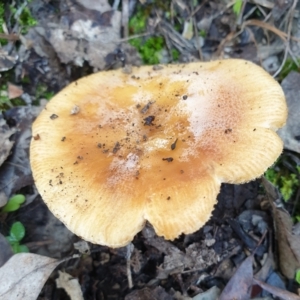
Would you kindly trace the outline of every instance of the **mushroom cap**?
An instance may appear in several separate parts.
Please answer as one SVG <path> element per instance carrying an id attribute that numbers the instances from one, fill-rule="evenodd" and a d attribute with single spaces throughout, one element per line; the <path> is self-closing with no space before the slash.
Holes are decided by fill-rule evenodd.
<path id="1" fill-rule="evenodd" d="M 192 233 L 205 224 L 211 215 L 222 183 L 243 183 L 258 177 L 275 161 L 282 151 L 283 144 L 275 131 L 286 123 L 287 109 L 283 92 L 279 84 L 260 67 L 248 61 L 229 59 L 204 63 L 199 62 L 181 65 L 168 65 L 158 69 L 148 66 L 133 68 L 131 74 L 125 74 L 120 70 L 101 72 L 83 78 L 67 86 L 52 99 L 33 124 L 33 137 L 30 150 L 32 170 L 36 185 L 43 199 L 54 214 L 73 232 L 87 241 L 113 247 L 125 246 L 142 229 L 146 220 L 152 224 L 157 234 L 173 240 L 182 233 Z"/>

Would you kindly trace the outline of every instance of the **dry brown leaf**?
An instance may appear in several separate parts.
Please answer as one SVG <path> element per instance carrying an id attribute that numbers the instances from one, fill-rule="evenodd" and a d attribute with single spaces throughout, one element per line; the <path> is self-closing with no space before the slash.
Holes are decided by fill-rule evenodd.
<path id="1" fill-rule="evenodd" d="M 292 234 L 292 223 L 291 216 L 282 208 L 276 206 L 275 201 L 280 199 L 280 194 L 276 189 L 269 181 L 264 178 L 263 180 L 263 184 L 266 190 L 267 195 L 271 205 L 274 219 L 276 236 L 278 246 L 279 256 L 279 260 L 280 268 L 282 272 L 286 277 L 290 279 L 294 279 L 295 273 L 298 268 L 300 268 L 300 237 L 296 235 Z"/>
<path id="2" fill-rule="evenodd" d="M 8 95 L 9 99 L 14 99 L 21 96 L 24 93 L 21 87 L 18 86 L 11 83 L 8 83 Z"/>

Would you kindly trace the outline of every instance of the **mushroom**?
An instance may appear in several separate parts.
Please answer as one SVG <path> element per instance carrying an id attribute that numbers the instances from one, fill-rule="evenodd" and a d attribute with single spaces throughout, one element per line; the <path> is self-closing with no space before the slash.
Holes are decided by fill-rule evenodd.
<path id="1" fill-rule="evenodd" d="M 67 86 L 51 100 L 33 124 L 33 137 L 39 135 L 39 139 L 32 139 L 30 151 L 32 170 L 36 185 L 43 199 L 54 214 L 73 232 L 87 241 L 113 247 L 119 247 L 128 244 L 143 227 L 147 219 L 152 224 L 157 234 L 171 240 L 183 233 L 192 233 L 202 227 L 210 218 L 222 183 L 244 183 L 261 176 L 282 152 L 283 143 L 274 131 L 284 125 L 287 115 L 287 109 L 284 94 L 279 84 L 260 67 L 248 61 L 229 59 L 214 62 L 167 65 L 162 68 L 147 66 L 132 69 L 132 74 L 125 74 L 120 70 L 101 72 L 83 78 Z"/>

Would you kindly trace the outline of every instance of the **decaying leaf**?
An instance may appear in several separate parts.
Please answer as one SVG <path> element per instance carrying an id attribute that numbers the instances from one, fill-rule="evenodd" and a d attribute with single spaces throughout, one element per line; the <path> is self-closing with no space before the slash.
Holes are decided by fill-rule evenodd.
<path id="1" fill-rule="evenodd" d="M 7 51 L 1 48 L 0 49 L 0 72 L 6 71 L 14 67 L 17 61 L 18 57 L 19 56 L 14 55 L 10 55 Z"/>
<path id="2" fill-rule="evenodd" d="M 219 255 L 212 248 L 208 248 L 205 244 L 201 243 L 194 243 L 188 246 L 185 253 L 172 244 L 161 237 L 158 237 L 155 233 L 152 227 L 146 226 L 143 230 L 143 234 L 146 239 L 146 243 L 156 248 L 161 252 L 165 254 L 164 261 L 162 265 L 158 269 L 157 278 L 161 279 L 165 279 L 171 274 L 180 273 L 184 270 L 189 270 L 204 269 L 211 265 L 216 264 L 220 259 Z"/>
<path id="3" fill-rule="evenodd" d="M 254 283 L 260 286 L 261 288 L 279 298 L 279 299 L 290 300 L 300 300 L 300 297 L 297 295 L 290 292 L 286 290 L 284 290 L 274 286 L 272 286 L 259 280 L 255 278 L 253 279 Z"/>
<path id="4" fill-rule="evenodd" d="M 80 285 L 78 281 L 78 279 L 74 278 L 70 275 L 69 274 L 64 272 L 58 271 L 59 275 L 59 276 L 56 280 L 57 289 L 58 288 L 63 288 L 69 296 L 70 296 L 71 300 L 84 300 Z"/>
<path id="5" fill-rule="evenodd" d="M 149 288 L 151 287 L 146 287 L 142 289 L 138 290 L 136 290 L 128 294 L 125 298 L 125 300 L 142 300 L 140 299 L 147 300 L 152 300 L 157 299 L 166 300 L 170 300 L 175 299 L 167 293 L 161 286 L 158 286 L 153 289 Z"/>
<path id="6" fill-rule="evenodd" d="M 300 80 L 300 73 L 292 71 L 282 82 L 281 84 L 285 94 L 288 107 L 288 117 L 286 125 L 277 132 L 283 140 L 285 148 L 296 152 L 300 153 L 300 124 L 299 119 L 300 111 L 299 98 L 300 88 L 299 84 Z"/>
<path id="7" fill-rule="evenodd" d="M 0 255 L 0 269 L 13 254 L 11 247 L 8 242 L 6 238 L 1 234 L 0 235 L 0 250 L 1 248 Z"/>
<path id="8" fill-rule="evenodd" d="M 97 6 L 86 3 L 83 5 L 79 3 L 69 3 L 67 0 L 66 5 L 70 7 L 62 12 L 59 20 L 54 22 L 49 18 L 35 27 L 30 29 L 28 33 L 25 37 L 26 41 L 25 43 L 29 49 L 31 47 L 42 57 L 46 57 L 50 58 L 49 50 L 42 44 L 46 42 L 49 46 L 53 48 L 62 63 L 73 63 L 78 66 L 83 66 L 84 62 L 88 62 L 91 66 L 102 70 L 106 66 L 105 57 L 116 49 L 120 41 L 121 23 L 121 12 L 111 9 L 110 5 L 105 1 L 101 1 Z"/>
<path id="9" fill-rule="evenodd" d="M 29 145 L 31 138 L 31 128 L 32 122 L 40 111 L 42 109 L 38 107 L 17 107 L 19 108 L 14 108 L 6 112 L 6 119 L 16 126 L 12 129 L 9 129 L 4 120 L 0 119 L 0 145 L 0 164 L 3 163 L 0 170 L 0 189 L 8 198 L 21 188 L 30 184 L 33 182 L 28 154 L 29 150 Z M 13 142 L 9 141 L 9 137 L 14 133 L 14 146 L 12 150 Z M 10 151 L 11 151 L 10 158 L 6 159 Z M 2 162 L 5 160 L 5 163 Z"/>
<path id="10" fill-rule="evenodd" d="M 8 83 L 8 98 L 10 99 L 14 99 L 21 96 L 24 93 L 21 87 L 18 86 L 11 83 Z"/>
<path id="11" fill-rule="evenodd" d="M 10 137 L 15 133 L 15 129 L 13 129 L 9 128 L 9 127 L 4 119 L 2 113 L 0 116 L 0 167 L 9 155 L 14 143 L 13 141 L 10 141 Z"/>
<path id="12" fill-rule="evenodd" d="M 214 286 L 208 290 L 193 297 L 192 300 L 203 300 L 218 299 L 218 298 L 220 294 L 220 289 L 216 286 Z"/>
<path id="13" fill-rule="evenodd" d="M 276 189 L 270 182 L 263 178 L 263 184 L 265 188 L 267 195 L 271 205 L 274 219 L 276 235 L 277 243 L 278 244 L 279 258 L 280 269 L 285 276 L 290 279 L 294 279 L 295 273 L 298 268 L 300 268 L 300 236 L 292 234 L 292 220 L 290 214 L 282 208 L 276 206 L 275 201 L 279 201 L 277 200 L 280 199 L 280 194 Z"/>
<path id="14" fill-rule="evenodd" d="M 253 277 L 253 270 L 252 266 L 253 262 L 253 257 L 249 256 L 239 267 L 222 292 L 220 296 L 219 300 L 238 299 L 242 299 L 245 300 L 250 299 Z"/>
<path id="15" fill-rule="evenodd" d="M 21 253 L 13 255 L 0 269 L 0 300 L 36 300 L 45 282 L 54 269 L 62 261 L 30 253 Z"/>

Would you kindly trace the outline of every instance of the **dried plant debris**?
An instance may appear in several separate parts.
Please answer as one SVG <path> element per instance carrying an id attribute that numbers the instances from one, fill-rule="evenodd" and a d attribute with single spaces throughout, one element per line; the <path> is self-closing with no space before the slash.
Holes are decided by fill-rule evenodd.
<path id="1" fill-rule="evenodd" d="M 276 204 L 280 198 L 279 192 L 276 189 L 270 182 L 263 178 L 263 183 L 267 193 L 267 195 L 271 205 L 275 224 L 277 244 L 278 244 L 279 258 L 280 269 L 285 276 L 290 279 L 294 279 L 296 270 L 300 267 L 300 236 L 296 235 L 292 233 L 292 220 L 290 215 L 281 207 Z"/>
<path id="2" fill-rule="evenodd" d="M 222 292 L 220 296 L 219 300 L 238 299 L 242 299 L 245 300 L 250 299 L 251 292 L 252 286 L 253 274 L 253 270 L 252 266 L 253 262 L 253 257 L 249 256 L 239 267 Z"/>
<path id="3" fill-rule="evenodd" d="M 0 269 L 0 296 L 1 300 L 32 300 L 37 298 L 44 284 L 54 269 L 62 261 L 34 254 L 23 253 L 13 255 Z"/>
<path id="4" fill-rule="evenodd" d="M 256 284 L 269 293 L 276 297 L 276 299 L 291 300 L 300 300 L 300 297 L 297 295 L 286 290 L 282 289 L 279 288 L 263 282 L 255 278 L 253 280 L 254 285 L 255 284 Z M 265 299 L 274 299 L 272 298 L 266 297 L 268 298 L 262 298 Z"/>
<path id="5" fill-rule="evenodd" d="M 1 248 L 0 257 L 0 268 L 6 263 L 13 254 L 12 249 L 7 240 L 1 233 L 0 235 L 0 250 Z M 1 282 L 1 278 L 0 280 Z"/>
<path id="6" fill-rule="evenodd" d="M 296 152 L 300 153 L 300 126 L 299 119 L 300 111 L 299 98 L 300 88 L 299 84 L 300 80 L 300 74 L 296 72 L 292 71 L 282 82 L 282 87 L 285 93 L 288 107 L 288 117 L 286 126 L 279 130 L 278 132 L 282 139 L 283 139 L 285 148 Z"/>
<path id="7" fill-rule="evenodd" d="M 23 187 L 33 183 L 29 161 L 28 153 L 29 151 L 29 145 L 31 138 L 31 127 L 33 119 L 35 119 L 41 108 L 37 107 L 17 107 L 5 112 L 6 123 L 3 118 L 0 121 L 1 126 L 0 139 L 2 145 L 1 148 L 1 161 L 2 165 L 0 169 L 0 189 L 8 197 L 10 196 Z M 13 142 L 8 139 L 14 133 Z M 9 128 L 6 122 L 10 124 L 11 128 Z M 10 152 L 11 150 L 11 155 L 6 159 Z M 12 147 L 14 143 L 14 147 Z"/>
<path id="8" fill-rule="evenodd" d="M 71 300 L 82 300 L 84 299 L 82 293 L 80 285 L 78 281 L 78 279 L 74 278 L 70 275 L 69 274 L 64 272 L 58 271 L 59 275 L 59 276 L 56 280 L 57 289 L 58 288 L 63 288 L 69 296 Z"/>
<path id="9" fill-rule="evenodd" d="M 158 269 L 158 273 L 156 278 L 161 279 L 165 279 L 171 274 L 177 274 L 187 270 L 203 270 L 212 265 L 216 265 L 219 260 L 220 262 L 220 257 L 212 248 L 208 248 L 204 243 L 194 243 L 190 245 L 186 248 L 184 252 L 180 250 L 175 246 L 171 243 L 162 238 L 157 236 L 151 226 L 147 226 L 143 231 L 143 234 L 146 239 L 146 243 L 156 248 L 161 252 L 165 254 L 163 263 Z"/>
<path id="10" fill-rule="evenodd" d="M 142 289 L 138 290 L 136 290 L 128 294 L 125 298 L 125 300 L 142 300 L 140 299 L 147 300 L 170 300 L 175 299 L 167 293 L 161 286 L 158 286 L 153 289 L 149 287 L 146 287 Z"/>
<path id="11" fill-rule="evenodd" d="M 0 116 L 0 167 L 9 155 L 12 148 L 14 144 L 15 143 L 9 139 L 13 136 L 12 135 L 17 131 L 15 129 L 11 129 L 7 124 L 1 113 Z"/>
<path id="12" fill-rule="evenodd" d="M 17 61 L 18 57 L 17 55 L 10 55 L 7 51 L 0 47 L 0 72 L 3 72 L 12 69 L 15 65 Z"/>
<path id="13" fill-rule="evenodd" d="M 100 1 L 97 6 L 80 3 L 76 1 L 66 1 L 59 19 L 53 22 L 53 15 L 47 19 L 39 23 L 40 25 L 30 29 L 28 34 L 25 37 L 27 45 L 32 47 L 40 56 L 50 58 L 50 53 L 48 48 L 44 46 L 45 43 L 52 47 L 62 63 L 66 64 L 71 63 L 77 66 L 83 66 L 84 62 L 88 62 L 93 67 L 103 70 L 106 64 L 105 58 L 109 53 L 114 51 L 120 41 L 121 17 L 121 13 L 111 8 L 107 1 Z"/>
<path id="14" fill-rule="evenodd" d="M 19 86 L 16 85 L 9 82 L 8 83 L 8 98 L 10 99 L 14 99 L 20 97 L 24 93 L 23 89 Z"/>

